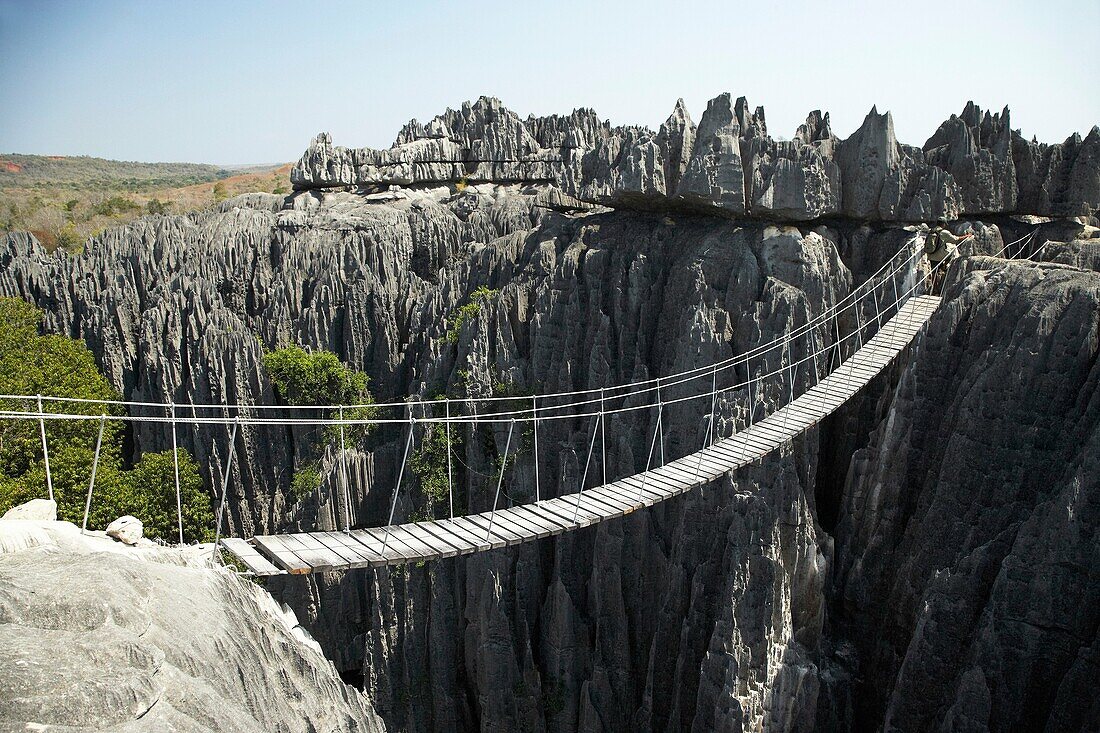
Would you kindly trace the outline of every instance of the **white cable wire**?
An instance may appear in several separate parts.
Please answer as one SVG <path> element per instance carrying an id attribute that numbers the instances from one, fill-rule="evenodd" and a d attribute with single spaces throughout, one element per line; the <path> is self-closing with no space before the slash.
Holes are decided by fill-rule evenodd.
<path id="1" fill-rule="evenodd" d="M 197 417 L 190 420 L 198 424 L 228 425 L 232 423 L 261 426 L 290 426 L 408 424 L 410 419 L 384 418 L 340 419 L 262 418 L 227 417 Z M 526 422 L 533 419 L 532 411 L 528 409 L 491 415 L 478 415 L 476 419 L 466 416 L 416 418 L 416 422 L 503 423 L 514 421 Z M 751 382 L 762 382 L 836 348 L 838 344 L 830 344 L 793 363 L 781 366 L 775 370 L 718 390 L 722 394 L 744 388 Z M 101 419 L 98 415 L 33 412 L 0 411 L 0 419 L 89 420 Z M 599 415 L 599 410 L 577 413 L 537 416 L 540 421 L 582 419 Z M 170 418 L 153 415 L 146 416 L 121 415 L 108 418 L 125 422 L 169 422 Z M 653 408 L 651 403 L 645 402 L 640 404 L 604 410 L 602 414 L 620 414 Z M 710 391 L 664 401 L 665 406 L 713 396 Z M 900 310 L 900 304 L 924 284 L 922 278 L 918 280 L 894 302 L 894 307 Z M 839 344 L 862 336 L 858 329 L 839 339 Z M 617 397 L 624 399 L 649 391 L 644 390 Z M 587 403 L 579 402 L 553 408 L 559 409 Z M 692 380 L 686 379 L 674 384 L 681 384 Z M 942 261 L 934 269 L 941 267 Z"/>

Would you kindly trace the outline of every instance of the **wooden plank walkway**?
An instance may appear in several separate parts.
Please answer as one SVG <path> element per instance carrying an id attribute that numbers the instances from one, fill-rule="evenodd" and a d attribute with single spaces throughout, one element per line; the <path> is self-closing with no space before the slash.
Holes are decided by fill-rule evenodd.
<path id="1" fill-rule="evenodd" d="M 249 543 L 239 539 L 222 539 L 224 548 L 239 558 L 254 574 L 269 575 L 281 572 L 296 574 L 400 564 L 464 555 L 518 544 L 558 534 L 629 514 L 704 484 L 758 460 L 795 438 L 843 405 L 882 370 L 910 343 L 939 305 L 939 297 L 923 296 L 911 298 L 882 328 L 834 372 L 787 405 L 744 430 L 709 447 L 642 474 L 627 477 L 610 484 L 551 499 L 462 517 L 340 532 L 320 532 L 257 536 Z"/>

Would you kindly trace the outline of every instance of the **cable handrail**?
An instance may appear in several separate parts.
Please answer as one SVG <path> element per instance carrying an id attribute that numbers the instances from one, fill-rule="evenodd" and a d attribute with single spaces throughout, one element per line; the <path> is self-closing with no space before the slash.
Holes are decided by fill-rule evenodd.
<path id="1" fill-rule="evenodd" d="M 588 412 L 552 415 L 534 415 L 531 408 L 501 413 L 491 413 L 474 416 L 431 416 L 396 418 L 346 418 L 342 419 L 320 418 L 256 418 L 239 416 L 194 416 L 186 419 L 157 415 L 107 415 L 105 419 L 126 422 L 172 423 L 177 422 L 212 425 L 285 426 L 353 426 L 421 423 L 502 424 L 537 420 L 541 422 L 619 414 L 649 409 L 655 405 L 651 402 L 644 402 L 639 404 Z M 766 373 L 755 375 L 744 381 L 710 391 L 663 401 L 666 406 L 742 389 L 756 382 L 761 382 L 790 372 L 820 355 L 842 351 L 841 346 L 852 339 L 861 339 L 865 324 L 830 344 Z M 0 411 L 0 419 L 71 420 L 98 420 L 104 416 L 96 414 Z M 894 308 L 899 311 L 902 303 L 924 284 L 924 279 L 918 279 L 910 288 L 900 293 L 886 309 Z M 616 399 L 626 399 L 652 390 L 617 395 Z M 661 383 L 665 389 L 693 380 L 686 379 L 675 383 Z M 847 361 L 842 358 L 833 372 Z M 788 346 L 795 339 L 791 338 L 783 341 Z M 942 262 L 933 267 L 933 271 L 943 266 Z M 426 404 L 438 404 L 443 401 L 434 401 Z M 23 399 L 35 399 L 31 397 L 19 396 Z M 514 400 L 527 397 L 504 398 Z"/>
<path id="2" fill-rule="evenodd" d="M 664 375 L 617 385 L 534 395 L 449 398 L 437 400 L 417 400 L 363 403 L 343 405 L 344 409 L 369 408 L 374 409 L 422 407 L 447 403 L 456 404 L 468 403 L 475 398 L 479 403 L 507 401 L 532 397 L 543 399 L 596 394 L 603 390 L 607 398 L 619 398 L 644 393 L 649 390 L 630 390 L 634 387 L 674 384 L 668 381 L 689 377 L 708 375 L 714 370 L 724 370 L 781 346 L 783 342 L 796 338 L 850 309 L 872 291 L 859 295 L 867 285 L 873 283 L 899 255 L 912 247 L 914 237 L 866 280 L 823 312 L 787 333 L 749 350 L 714 363 L 692 368 L 670 375 Z M 293 405 L 169 403 L 65 397 L 41 395 L 44 401 L 167 409 L 174 406 L 205 410 L 277 410 L 296 411 L 338 409 L 339 405 Z M 912 248 L 910 256 L 890 272 L 891 278 L 920 255 L 919 248 Z M 5 395 L 0 395 L 0 400 L 36 399 L 36 395 Z M 570 408 L 574 403 L 542 407 L 546 410 Z M 606 394 L 610 392 L 628 390 L 621 394 Z"/>
<path id="3" fill-rule="evenodd" d="M 418 419 L 423 422 L 484 423 L 511 420 L 553 420 L 583 417 L 598 413 L 587 412 L 577 413 L 577 409 L 606 400 L 624 400 L 683 385 L 704 377 L 714 379 L 717 374 L 766 355 L 814 331 L 864 303 L 922 254 L 914 236 L 866 280 L 819 315 L 770 341 L 720 361 L 675 373 L 607 387 L 529 395 L 472 397 L 349 405 L 291 405 L 167 403 L 28 395 L 0 395 L 0 401 L 36 400 L 65 403 L 148 408 L 170 411 L 177 407 L 192 408 L 192 417 L 185 421 L 197 424 L 227 424 L 236 418 L 249 425 L 346 425 L 403 424 L 409 422 L 409 417 L 330 419 L 289 418 L 275 419 L 241 417 L 241 412 L 281 410 L 286 412 L 339 410 L 431 407 L 480 403 L 513 402 L 530 398 L 534 404 L 531 408 L 485 413 L 476 416 L 459 414 L 443 418 L 429 415 Z M 3 419 L 42 415 L 44 419 L 86 419 L 88 415 L 7 410 L 0 413 Z M 171 416 L 139 415 L 108 416 L 108 418 L 134 422 L 173 422 Z M 537 400 L 592 395 L 591 399 L 576 400 L 562 404 L 538 405 Z M 237 418 L 196 415 L 195 410 L 237 412 Z M 1039 231 L 1036 229 L 1002 247 L 999 254 L 1033 236 Z M 834 343 L 800 359 L 797 364 L 837 348 Z M 878 279 L 908 249 L 909 256 L 890 271 L 888 278 Z M 914 292 L 915 285 L 894 301 L 894 308 L 900 307 L 900 300 Z M 648 402 L 639 407 L 605 410 L 608 414 L 644 408 Z M 748 385 L 747 381 L 724 389 L 734 389 Z M 771 372 L 758 378 L 773 377 L 778 372 Z M 686 398 L 679 398 L 668 403 L 673 404 Z M 855 332 L 840 341 L 848 341 Z M 99 415 L 90 415 L 90 419 L 98 419 Z"/>

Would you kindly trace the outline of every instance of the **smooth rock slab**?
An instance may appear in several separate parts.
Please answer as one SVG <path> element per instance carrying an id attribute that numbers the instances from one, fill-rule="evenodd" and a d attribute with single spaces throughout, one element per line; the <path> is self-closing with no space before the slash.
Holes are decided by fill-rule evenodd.
<path id="1" fill-rule="evenodd" d="M 33 499 L 8 510 L 0 519 L 7 520 L 19 520 L 52 521 L 57 519 L 57 502 L 49 499 Z"/>
<path id="2" fill-rule="evenodd" d="M 136 545 L 143 537 L 143 525 L 141 521 L 131 515 L 126 515 L 113 521 L 107 526 L 106 531 L 107 535 L 129 545 Z"/>

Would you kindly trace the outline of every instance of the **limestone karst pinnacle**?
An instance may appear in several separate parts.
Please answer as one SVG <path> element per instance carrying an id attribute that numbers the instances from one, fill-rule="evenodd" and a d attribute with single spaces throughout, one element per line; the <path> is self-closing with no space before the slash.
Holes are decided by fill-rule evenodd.
<path id="1" fill-rule="evenodd" d="M 548 183 L 580 201 L 609 206 L 702 209 L 725 215 L 800 221 L 839 216 L 878 221 L 925 221 L 979 214 L 1024 214 L 1046 216 L 1089 216 L 1100 210 L 1100 133 L 1095 129 L 1083 139 L 1077 135 L 1058 145 L 1029 142 L 1010 128 L 1008 107 L 994 116 L 969 101 L 961 113 L 945 121 L 920 148 L 897 141 L 891 113 L 872 108 L 859 129 L 843 141 L 832 136 L 826 112 L 813 111 L 789 142 L 776 141 L 768 134 L 762 106 L 750 113 L 747 101 L 724 93 L 710 101 L 697 127 L 680 99 L 658 132 L 636 126 L 612 126 L 587 108 L 562 116 L 520 118 L 495 98 L 482 97 L 421 124 L 414 119 L 401 130 L 393 147 L 381 150 L 334 147 L 329 135 L 318 135 L 291 172 L 296 190 L 323 188 L 383 189 L 390 186 L 434 186 L 463 180 L 502 183 Z"/>

